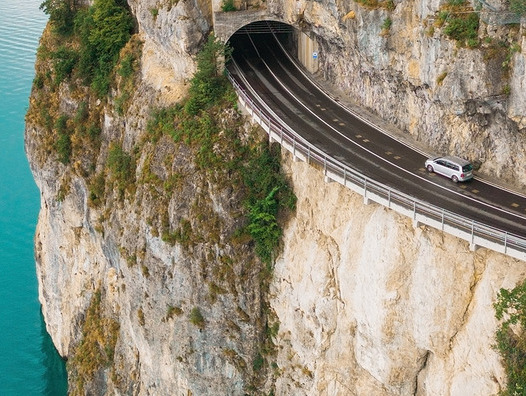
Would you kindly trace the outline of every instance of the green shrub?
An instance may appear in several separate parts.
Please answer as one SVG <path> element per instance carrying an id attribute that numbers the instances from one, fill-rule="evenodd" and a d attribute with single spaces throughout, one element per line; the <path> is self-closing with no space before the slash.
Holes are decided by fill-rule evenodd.
<path id="1" fill-rule="evenodd" d="M 68 48 L 62 45 L 57 51 L 51 54 L 51 58 L 53 59 L 53 65 L 55 76 L 54 84 L 59 85 L 63 81 L 71 76 L 72 72 L 74 68 L 77 64 L 79 56 L 77 51 Z"/>
<path id="2" fill-rule="evenodd" d="M 510 0 L 510 9 L 517 14 L 521 16 L 522 16 L 526 15 L 526 0 Z"/>
<path id="3" fill-rule="evenodd" d="M 76 125 L 80 125 L 87 121 L 89 116 L 89 111 L 87 102 L 83 101 L 78 105 L 77 111 L 75 115 L 74 122 Z"/>
<path id="4" fill-rule="evenodd" d="M 177 243 L 181 244 L 185 248 L 189 247 L 193 240 L 194 235 L 190 221 L 182 219 L 178 228 L 174 232 L 170 232 L 168 225 L 166 225 L 161 237 L 163 241 L 173 245 Z"/>
<path id="5" fill-rule="evenodd" d="M 53 125 L 54 123 L 53 118 L 49 112 L 49 109 L 46 107 L 42 107 L 40 110 L 40 118 L 41 116 L 43 126 L 45 127 L 47 131 L 51 131 L 53 129 Z"/>
<path id="6" fill-rule="evenodd" d="M 195 115 L 217 103 L 223 98 L 229 84 L 221 68 L 224 64 L 222 63 L 228 61 L 232 50 L 216 39 L 214 35 L 210 34 L 206 44 L 197 56 L 197 71 L 192 78 L 189 93 L 189 97 L 185 105 L 185 111 L 190 115 Z"/>
<path id="7" fill-rule="evenodd" d="M 381 27 L 382 29 L 387 31 L 391 28 L 392 24 L 392 19 L 390 17 L 386 17 L 388 18 L 385 18 Z"/>
<path id="8" fill-rule="evenodd" d="M 40 4 L 40 9 L 44 11 L 49 17 L 53 31 L 58 34 L 64 36 L 71 34 L 73 30 L 73 21 L 75 13 L 70 1 L 58 0 L 45 0 Z"/>
<path id="9" fill-rule="evenodd" d="M 279 244 L 282 232 L 281 228 L 278 223 L 277 217 L 280 209 L 294 209 L 296 201 L 295 197 L 281 172 L 279 153 L 279 145 L 274 145 L 272 150 L 268 148 L 268 144 L 264 143 L 253 151 L 248 163 L 243 169 L 243 178 L 248 190 L 248 197 L 245 204 L 249 212 L 249 222 L 247 229 L 256 243 L 256 253 L 269 267 L 273 259 L 273 255 Z"/>
<path id="10" fill-rule="evenodd" d="M 263 366 L 265 362 L 265 360 L 261 354 L 259 353 L 257 353 L 257 354 L 253 361 L 253 367 L 254 371 L 260 371 Z"/>
<path id="11" fill-rule="evenodd" d="M 125 55 L 122 59 L 118 70 L 118 74 L 125 79 L 131 77 L 135 71 L 135 65 L 136 59 L 134 55 L 135 54 L 130 53 Z"/>
<path id="12" fill-rule="evenodd" d="M 39 73 L 37 73 L 33 81 L 33 83 L 34 87 L 38 89 L 42 89 L 44 86 L 45 79 L 43 75 Z"/>
<path id="13" fill-rule="evenodd" d="M 194 307 L 191 311 L 189 321 L 194 325 L 201 329 L 203 329 L 205 325 L 205 321 L 203 316 L 199 308 L 198 307 Z"/>
<path id="14" fill-rule="evenodd" d="M 72 148 L 71 137 L 67 134 L 59 134 L 58 138 L 56 142 L 56 149 L 58 153 L 58 159 L 61 163 L 65 164 L 69 163 L 72 152 Z"/>
<path id="15" fill-rule="evenodd" d="M 224 0 L 224 1 L 221 7 L 222 11 L 225 12 L 237 11 L 237 10 L 234 4 L 234 0 Z"/>
<path id="16" fill-rule="evenodd" d="M 266 199 L 271 192 L 277 187 L 278 189 L 276 198 L 278 202 L 278 206 L 283 208 L 294 209 L 296 203 L 296 199 L 285 178 L 281 171 L 280 156 L 280 146 L 274 143 L 270 148 L 267 142 L 263 142 L 252 150 L 249 160 L 243 170 L 243 176 L 244 182 L 249 191 L 248 204 L 252 206 L 259 200 Z"/>
<path id="17" fill-rule="evenodd" d="M 276 338 L 278 334 L 280 325 L 279 321 L 275 321 L 272 325 L 269 326 L 267 323 L 266 332 L 268 334 L 266 334 L 268 338 Z"/>
<path id="18" fill-rule="evenodd" d="M 128 255 L 126 256 L 126 260 L 128 267 L 134 267 L 137 263 L 137 255 L 135 254 L 131 254 L 133 255 Z"/>
<path id="19" fill-rule="evenodd" d="M 174 136 L 176 131 L 175 124 L 175 118 L 180 114 L 181 110 L 180 106 L 176 106 L 168 108 L 157 109 L 151 114 L 147 124 L 147 131 L 149 135 L 149 140 L 154 142 L 154 143 L 158 141 L 161 136 L 166 135 L 170 136 Z"/>
<path id="20" fill-rule="evenodd" d="M 131 96 L 129 92 L 125 91 L 119 96 L 115 98 L 114 103 L 117 114 L 121 116 L 124 115 L 126 107 L 127 104 L 130 99 L 130 95 Z"/>
<path id="21" fill-rule="evenodd" d="M 464 46 L 470 44 L 470 47 L 476 47 L 478 44 L 478 39 L 479 17 L 478 13 L 473 12 L 466 14 L 459 14 L 448 19 L 446 27 L 444 29 L 444 33 L 450 38 L 456 40 L 459 45 Z"/>
<path id="22" fill-rule="evenodd" d="M 108 157 L 107 165 L 115 179 L 121 193 L 128 187 L 135 182 L 135 162 L 132 156 L 123 150 L 121 146 L 115 142 L 110 145 Z"/>
<path id="23" fill-rule="evenodd" d="M 435 24 L 439 27 L 443 26 L 445 22 L 449 19 L 450 15 L 450 12 L 448 11 L 443 10 L 439 12 Z"/>
<path id="24" fill-rule="evenodd" d="M 466 43 L 467 47 L 470 48 L 474 48 L 478 47 L 480 43 L 478 39 L 479 38 L 469 38 Z"/>
<path id="25" fill-rule="evenodd" d="M 102 132 L 101 128 L 98 125 L 94 124 L 93 124 L 88 127 L 87 132 L 88 137 L 93 141 L 98 140 Z"/>
<path id="26" fill-rule="evenodd" d="M 95 0 L 93 6 L 86 10 L 79 11 L 75 19 L 75 31 L 79 35 L 81 46 L 79 64 L 79 72 L 86 82 L 90 84 L 99 97 L 103 97 L 108 93 L 111 81 L 111 73 L 118 59 L 119 52 L 130 39 L 133 27 L 133 20 L 125 2 L 120 0 Z"/>
<path id="27" fill-rule="evenodd" d="M 253 205 L 249 206 L 249 224 L 247 229 L 256 242 L 256 252 L 263 262 L 270 264 L 273 259 L 273 253 L 278 245 L 282 234 L 282 230 L 277 221 L 278 203 L 274 197 L 280 187 L 275 187 L 264 199 L 256 201 Z"/>
<path id="28" fill-rule="evenodd" d="M 92 205 L 96 207 L 102 205 L 105 195 L 105 173 L 100 173 L 94 177 L 89 185 L 89 200 Z"/>
<path id="29" fill-rule="evenodd" d="M 524 395 L 526 390 L 526 334 L 524 330 L 526 329 L 526 281 L 511 290 L 501 289 L 498 294 L 496 302 L 494 306 L 497 320 L 504 320 L 496 333 L 496 339 L 497 343 L 495 347 L 501 356 L 503 365 L 507 376 L 507 389 L 500 392 L 501 396 Z"/>
<path id="30" fill-rule="evenodd" d="M 55 130 L 57 133 L 58 137 L 55 143 L 55 147 L 57 151 L 58 155 L 58 159 L 61 163 L 65 164 L 69 163 L 72 152 L 71 133 L 69 129 L 67 124 L 69 119 L 66 115 L 61 115 L 55 123 Z"/>

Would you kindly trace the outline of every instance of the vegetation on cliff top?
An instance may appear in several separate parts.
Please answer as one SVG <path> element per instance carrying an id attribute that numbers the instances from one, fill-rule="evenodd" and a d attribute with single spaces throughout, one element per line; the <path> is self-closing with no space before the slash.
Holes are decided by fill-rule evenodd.
<path id="1" fill-rule="evenodd" d="M 94 0 L 93 6 L 76 10 L 70 1 L 46 0 L 40 5 L 45 13 L 49 15 L 51 24 L 55 33 L 65 38 L 74 36 L 72 41 L 79 42 L 80 46 L 61 47 L 54 55 L 57 60 L 55 64 L 55 73 L 59 83 L 74 72 L 87 84 L 91 86 L 99 97 L 103 97 L 108 93 L 111 81 L 111 74 L 119 56 L 119 52 L 130 39 L 133 29 L 133 19 L 124 0 Z"/>
<path id="2" fill-rule="evenodd" d="M 41 125 L 47 133 L 39 135 L 39 151 L 33 160 L 42 163 L 53 157 L 65 165 L 72 166 L 77 174 L 89 180 L 91 197 L 94 202 L 101 202 L 105 184 L 100 182 L 108 176 L 113 177 L 121 193 L 124 185 L 129 185 L 131 171 L 117 169 L 119 164 L 112 160 L 104 174 L 94 175 L 102 141 L 101 136 L 104 105 L 111 101 L 110 86 L 115 109 L 120 116 L 127 110 L 133 94 L 142 44 L 135 36 L 131 36 L 133 29 L 133 20 L 124 0 L 95 0 L 92 7 L 74 8 L 73 1 L 45 0 L 40 7 L 50 16 L 50 23 L 44 32 L 39 50 L 30 108 L 26 117 L 28 122 Z M 111 152 L 115 161 L 117 147 L 113 146 Z M 68 97 L 68 106 L 61 105 L 64 97 Z"/>

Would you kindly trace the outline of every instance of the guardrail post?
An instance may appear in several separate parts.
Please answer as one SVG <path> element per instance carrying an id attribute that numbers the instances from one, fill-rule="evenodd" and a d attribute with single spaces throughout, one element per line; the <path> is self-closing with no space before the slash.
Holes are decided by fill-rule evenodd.
<path id="1" fill-rule="evenodd" d="M 307 164 L 310 164 L 310 146 L 308 147 L 307 158 Z"/>
<path id="2" fill-rule="evenodd" d="M 293 162 L 298 162 L 299 159 L 297 158 L 296 153 L 296 138 L 294 135 L 293 140 Z"/>
<path id="3" fill-rule="evenodd" d="M 414 228 L 418 228 L 420 224 L 418 220 L 417 219 L 417 210 L 416 201 L 413 201 L 413 226 Z"/>
<path id="4" fill-rule="evenodd" d="M 269 145 L 270 145 L 275 142 L 277 141 L 272 137 L 272 134 L 269 130 L 269 135 L 268 133 L 269 139 Z"/>
<path id="5" fill-rule="evenodd" d="M 389 188 L 388 193 L 388 208 L 390 208 L 391 198 L 391 191 Z"/>
<path id="6" fill-rule="evenodd" d="M 367 205 L 369 204 L 369 200 L 367 196 L 367 179 L 364 179 L 364 191 L 363 195 L 364 199 L 364 204 Z"/>
<path id="7" fill-rule="evenodd" d="M 327 175 L 327 158 L 325 155 L 324 162 L 324 180 L 327 184 L 328 183 L 332 182 L 331 178 Z"/>
<path id="8" fill-rule="evenodd" d="M 478 247 L 474 242 L 474 222 L 472 219 L 471 224 L 471 236 L 470 251 L 475 252 L 478 248 Z"/>
<path id="9" fill-rule="evenodd" d="M 504 254 L 507 254 L 507 241 L 508 233 L 507 231 L 504 235 Z"/>
<path id="10" fill-rule="evenodd" d="M 343 184 L 345 188 L 346 186 L 346 175 L 347 177 L 346 173 L 346 169 L 344 168 Z"/>

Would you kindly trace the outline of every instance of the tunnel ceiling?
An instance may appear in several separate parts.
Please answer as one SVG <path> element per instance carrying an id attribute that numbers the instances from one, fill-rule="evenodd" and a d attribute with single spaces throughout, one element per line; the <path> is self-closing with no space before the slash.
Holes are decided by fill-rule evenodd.
<path id="1" fill-rule="evenodd" d="M 244 26 L 236 31 L 233 35 L 248 34 L 257 34 L 280 33 L 292 33 L 295 29 L 294 27 L 285 23 L 281 22 L 268 20 L 260 21 L 253 22 Z"/>

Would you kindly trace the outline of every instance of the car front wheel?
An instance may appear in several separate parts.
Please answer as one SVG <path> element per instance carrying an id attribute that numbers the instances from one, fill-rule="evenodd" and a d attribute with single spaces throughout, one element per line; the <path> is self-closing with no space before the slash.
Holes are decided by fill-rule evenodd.
<path id="1" fill-rule="evenodd" d="M 427 171 L 431 173 L 433 173 L 434 169 L 433 169 L 432 165 L 427 165 Z"/>

